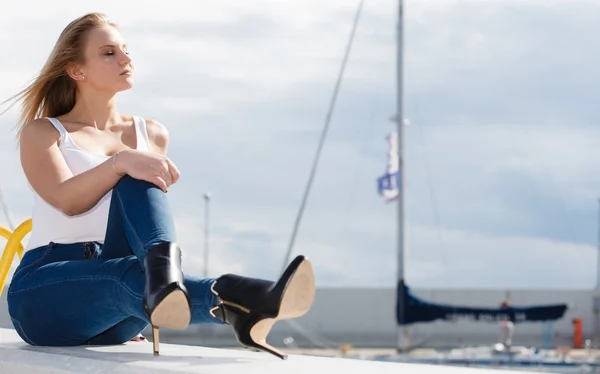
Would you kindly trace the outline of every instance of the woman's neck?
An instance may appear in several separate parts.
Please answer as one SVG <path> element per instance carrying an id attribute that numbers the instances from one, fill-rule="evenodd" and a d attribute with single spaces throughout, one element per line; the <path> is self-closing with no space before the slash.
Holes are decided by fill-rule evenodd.
<path id="1" fill-rule="evenodd" d="M 92 126 L 100 130 L 104 130 L 112 125 L 121 121 L 121 117 L 117 111 L 116 100 L 115 95 L 105 96 L 99 95 L 95 92 L 94 95 L 78 92 L 76 98 L 76 102 L 73 108 L 68 115 L 69 119 L 78 122 Z"/>

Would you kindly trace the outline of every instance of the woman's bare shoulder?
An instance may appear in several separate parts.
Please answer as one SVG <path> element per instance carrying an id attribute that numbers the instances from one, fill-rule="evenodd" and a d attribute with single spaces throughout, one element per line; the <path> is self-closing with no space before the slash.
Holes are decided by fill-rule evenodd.
<path id="1" fill-rule="evenodd" d="M 34 120 L 27 123 L 22 127 L 20 135 L 20 140 L 21 144 L 34 143 L 38 144 L 41 143 L 52 143 L 58 141 L 60 136 L 58 132 L 51 123 L 48 119 L 43 118 L 39 118 Z"/>
<path id="2" fill-rule="evenodd" d="M 155 151 L 162 154 L 166 154 L 168 146 L 169 140 L 169 133 L 167 129 L 163 124 L 158 121 L 154 119 L 145 119 L 146 124 L 146 128 L 148 135 L 149 141 L 151 145 L 155 147 Z"/>

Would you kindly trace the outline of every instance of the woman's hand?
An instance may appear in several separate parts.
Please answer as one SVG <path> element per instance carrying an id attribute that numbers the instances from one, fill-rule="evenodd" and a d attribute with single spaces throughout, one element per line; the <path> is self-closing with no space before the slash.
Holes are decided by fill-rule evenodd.
<path id="1" fill-rule="evenodd" d="M 136 179 L 143 180 L 154 184 L 166 192 L 171 185 L 177 182 L 180 176 L 180 172 L 172 161 L 166 157 L 156 153 L 148 152 L 143 152 L 135 150 L 124 150 L 115 155 L 114 164 L 115 171 L 120 174 L 127 174 Z"/>

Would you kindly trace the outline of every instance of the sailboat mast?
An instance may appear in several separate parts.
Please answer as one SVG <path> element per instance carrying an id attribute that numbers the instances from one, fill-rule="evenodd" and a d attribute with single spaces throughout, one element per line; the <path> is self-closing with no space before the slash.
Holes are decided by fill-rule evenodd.
<path id="1" fill-rule="evenodd" d="M 597 240 L 597 256 L 596 277 L 596 290 L 600 292 L 600 199 L 599 197 L 598 204 L 599 202 L 598 209 L 598 220 L 597 225 L 598 223 L 597 232 L 598 237 Z"/>
<path id="2" fill-rule="evenodd" d="M 398 151 L 399 162 L 397 186 L 398 186 L 397 211 L 397 278 L 399 286 L 397 292 L 398 302 L 403 304 L 404 296 L 404 259 L 405 237 L 404 233 L 405 223 L 404 197 L 405 187 L 404 139 L 403 132 L 404 125 L 403 114 L 403 14 L 404 0 L 398 0 L 398 7 L 397 36 L 397 110 L 396 118 Z M 401 304 L 397 312 L 398 321 L 402 322 L 397 327 L 397 350 L 402 352 L 405 348 L 404 329 L 403 323 L 404 319 L 405 306 Z"/>

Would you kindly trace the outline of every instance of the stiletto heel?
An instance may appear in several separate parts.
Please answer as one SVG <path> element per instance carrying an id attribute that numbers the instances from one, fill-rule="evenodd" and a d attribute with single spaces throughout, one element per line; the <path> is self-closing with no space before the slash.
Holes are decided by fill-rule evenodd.
<path id="1" fill-rule="evenodd" d="M 259 321 L 251 328 L 249 336 L 250 338 L 245 343 L 247 346 L 262 350 L 272 354 L 284 360 L 287 359 L 287 355 L 278 350 L 267 343 L 266 340 L 267 336 L 271 330 L 276 320 L 272 319 L 264 319 Z"/>
<path id="2" fill-rule="evenodd" d="M 152 326 L 153 342 L 153 350 L 154 356 L 158 356 L 159 354 L 159 328 L 155 326 Z"/>
<path id="3" fill-rule="evenodd" d="M 149 250 L 143 261 L 143 266 L 146 280 L 143 301 L 144 312 L 153 326 L 154 354 L 158 356 L 159 340 L 159 327 L 165 327 L 180 330 L 186 329 L 191 320 L 191 306 L 187 290 L 184 284 L 184 278 L 181 269 L 181 252 L 177 244 L 165 242 L 157 245 Z"/>
<path id="4" fill-rule="evenodd" d="M 233 328 L 238 342 L 248 348 L 253 348 L 267 352 L 283 359 L 288 358 L 285 354 L 268 344 L 266 340 L 274 324 L 279 320 L 297 318 L 308 312 L 314 300 L 315 293 L 314 272 L 310 262 L 305 256 L 298 256 L 290 264 L 276 283 L 263 280 L 243 277 L 232 274 L 224 275 L 216 280 L 211 289 L 214 294 L 218 296 L 218 304 L 210 310 L 211 315 L 225 323 L 230 324 Z"/>

